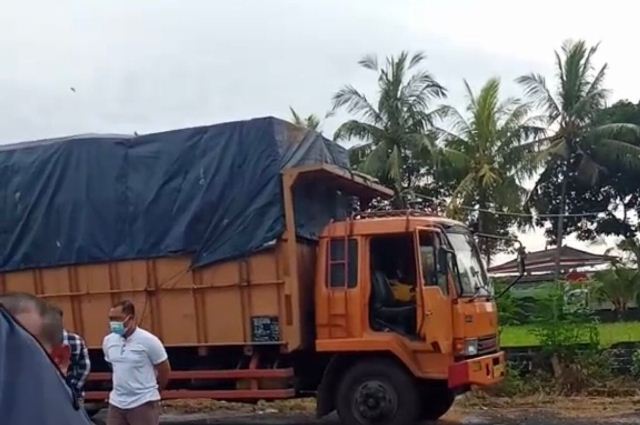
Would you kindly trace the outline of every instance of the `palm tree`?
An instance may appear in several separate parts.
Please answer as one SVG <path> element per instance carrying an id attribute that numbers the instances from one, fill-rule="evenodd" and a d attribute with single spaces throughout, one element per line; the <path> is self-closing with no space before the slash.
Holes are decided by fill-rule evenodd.
<path id="1" fill-rule="evenodd" d="M 624 141 L 625 137 L 638 137 L 640 130 L 637 126 L 629 124 L 610 124 L 599 126 L 595 125 L 595 114 L 605 106 L 608 91 L 604 87 L 604 80 L 607 68 L 607 63 L 598 69 L 594 67 L 593 58 L 599 46 L 587 47 L 584 41 L 568 41 L 563 44 L 561 52 L 555 52 L 557 87 L 555 94 L 549 89 L 543 76 L 539 74 L 530 74 L 516 79 L 524 87 L 526 95 L 545 111 L 548 129 L 553 129 L 553 136 L 532 143 L 542 149 L 537 158 L 538 163 L 547 162 L 543 165 L 548 169 L 560 165 L 560 215 L 557 226 L 556 278 L 559 274 L 560 249 L 562 245 L 564 220 L 567 201 L 567 182 L 570 172 L 575 172 L 584 181 L 595 184 L 600 174 L 606 171 L 606 165 L 614 164 L 629 167 L 640 168 L 640 148 Z M 570 169 L 574 163 L 576 169 Z"/>
<path id="2" fill-rule="evenodd" d="M 640 241 L 634 237 L 627 237 L 616 244 L 616 248 L 610 248 L 605 251 L 605 255 L 611 255 L 615 249 L 622 251 L 624 260 L 623 261 L 632 265 L 637 269 L 640 268 Z"/>
<path id="3" fill-rule="evenodd" d="M 405 206 L 401 195 L 407 190 L 412 189 L 425 178 L 426 166 L 434 158 L 435 138 L 432 133 L 434 118 L 439 112 L 428 109 L 432 100 L 445 97 L 446 91 L 429 72 L 417 68 L 426 59 L 423 53 L 410 54 L 403 51 L 398 57 L 388 57 L 383 65 L 379 66 L 377 58 L 373 56 L 364 57 L 359 63 L 363 68 L 378 73 L 377 101 L 373 103 L 361 92 L 352 86 L 348 85 L 339 90 L 333 97 L 333 111 L 343 108 L 357 117 L 342 124 L 335 133 L 334 140 L 343 140 L 356 139 L 362 143 L 350 149 L 352 161 L 360 170 L 377 178 L 383 183 L 393 188 L 396 194 L 396 206 Z"/>
<path id="4" fill-rule="evenodd" d="M 444 155 L 456 172 L 458 182 L 450 202 L 450 213 L 456 212 L 461 215 L 467 215 L 473 211 L 462 212 L 459 208 L 460 204 L 477 206 L 477 222 L 480 233 L 496 233 L 497 220 L 486 210 L 491 209 L 513 212 L 519 209 L 526 192 L 520 185 L 522 179 L 531 175 L 534 170 L 528 165 L 527 152 L 522 146 L 529 138 L 540 136 L 545 130 L 538 125 L 540 118 L 531 116 L 531 107 L 517 99 L 509 98 L 500 102 L 500 82 L 496 77 L 486 82 L 477 96 L 472 91 L 468 83 L 464 81 L 468 102 L 465 115 L 452 107 L 445 107 L 444 111 L 448 117 L 449 129 L 439 129 L 445 144 Z M 482 243 L 481 248 L 489 265 L 494 247 L 488 243 Z"/>
<path id="5" fill-rule="evenodd" d="M 319 117 L 314 114 L 311 114 L 306 117 L 301 117 L 291 106 L 290 109 L 292 120 L 295 125 L 315 131 L 320 132 L 321 128 L 321 121 Z"/>
<path id="6" fill-rule="evenodd" d="M 617 264 L 613 264 L 611 269 L 597 272 L 594 275 L 597 285 L 594 291 L 597 299 L 603 301 L 608 301 L 612 303 L 619 317 L 626 311 L 630 302 L 637 299 L 640 292 L 640 274 L 638 270 L 627 268 Z"/>

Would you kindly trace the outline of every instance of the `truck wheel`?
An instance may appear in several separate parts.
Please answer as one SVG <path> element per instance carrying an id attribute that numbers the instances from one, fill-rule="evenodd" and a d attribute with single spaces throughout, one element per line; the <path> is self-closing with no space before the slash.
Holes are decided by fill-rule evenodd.
<path id="1" fill-rule="evenodd" d="M 346 372 L 338 389 L 336 403 L 338 414 L 342 422 L 346 425 L 412 425 L 417 421 L 419 414 L 419 408 L 415 381 L 408 373 L 391 361 L 381 360 L 360 362 Z"/>
<path id="2" fill-rule="evenodd" d="M 420 418 L 426 420 L 435 421 L 447 413 L 455 401 L 455 394 L 445 385 L 425 385 L 421 395 L 421 409 Z"/>

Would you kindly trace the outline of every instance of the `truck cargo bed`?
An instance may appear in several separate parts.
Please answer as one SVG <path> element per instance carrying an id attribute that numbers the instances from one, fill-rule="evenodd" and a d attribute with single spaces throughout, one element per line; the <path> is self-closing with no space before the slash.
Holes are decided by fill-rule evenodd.
<path id="1" fill-rule="evenodd" d="M 295 350 L 312 339 L 313 319 L 312 305 L 315 252 L 315 244 L 297 241 L 296 250 L 298 276 L 291 276 L 286 241 L 280 240 L 270 247 L 246 257 L 195 269 L 191 268 L 191 259 L 187 257 L 173 257 L 31 270 L 0 274 L 0 293 L 17 291 L 32 293 L 54 303 L 64 310 L 65 328 L 83 336 L 90 348 L 99 348 L 108 330 L 107 314 L 110 306 L 122 299 L 131 299 L 135 304 L 141 326 L 158 335 L 167 346 L 204 346 L 225 345 L 280 344 L 287 350 Z"/>

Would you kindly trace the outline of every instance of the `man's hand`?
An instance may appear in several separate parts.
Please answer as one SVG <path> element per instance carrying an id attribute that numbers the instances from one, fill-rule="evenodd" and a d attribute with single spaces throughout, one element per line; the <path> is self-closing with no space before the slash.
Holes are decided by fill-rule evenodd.
<path id="1" fill-rule="evenodd" d="M 157 377 L 157 381 L 160 391 L 164 390 L 167 386 L 169 382 L 169 376 L 171 371 L 171 367 L 169 362 L 170 361 L 166 360 L 155 366 L 156 370 Z"/>

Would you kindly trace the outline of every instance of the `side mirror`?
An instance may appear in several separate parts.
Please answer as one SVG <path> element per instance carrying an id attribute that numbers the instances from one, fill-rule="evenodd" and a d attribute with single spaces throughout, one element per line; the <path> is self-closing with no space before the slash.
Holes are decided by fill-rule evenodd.
<path id="1" fill-rule="evenodd" d="M 524 275 L 526 270 L 525 262 L 526 254 L 524 247 L 520 246 L 517 250 L 517 261 L 519 274 L 515 278 L 500 294 L 496 296 L 496 300 L 500 298 L 505 294 L 514 286 L 519 282 Z"/>

